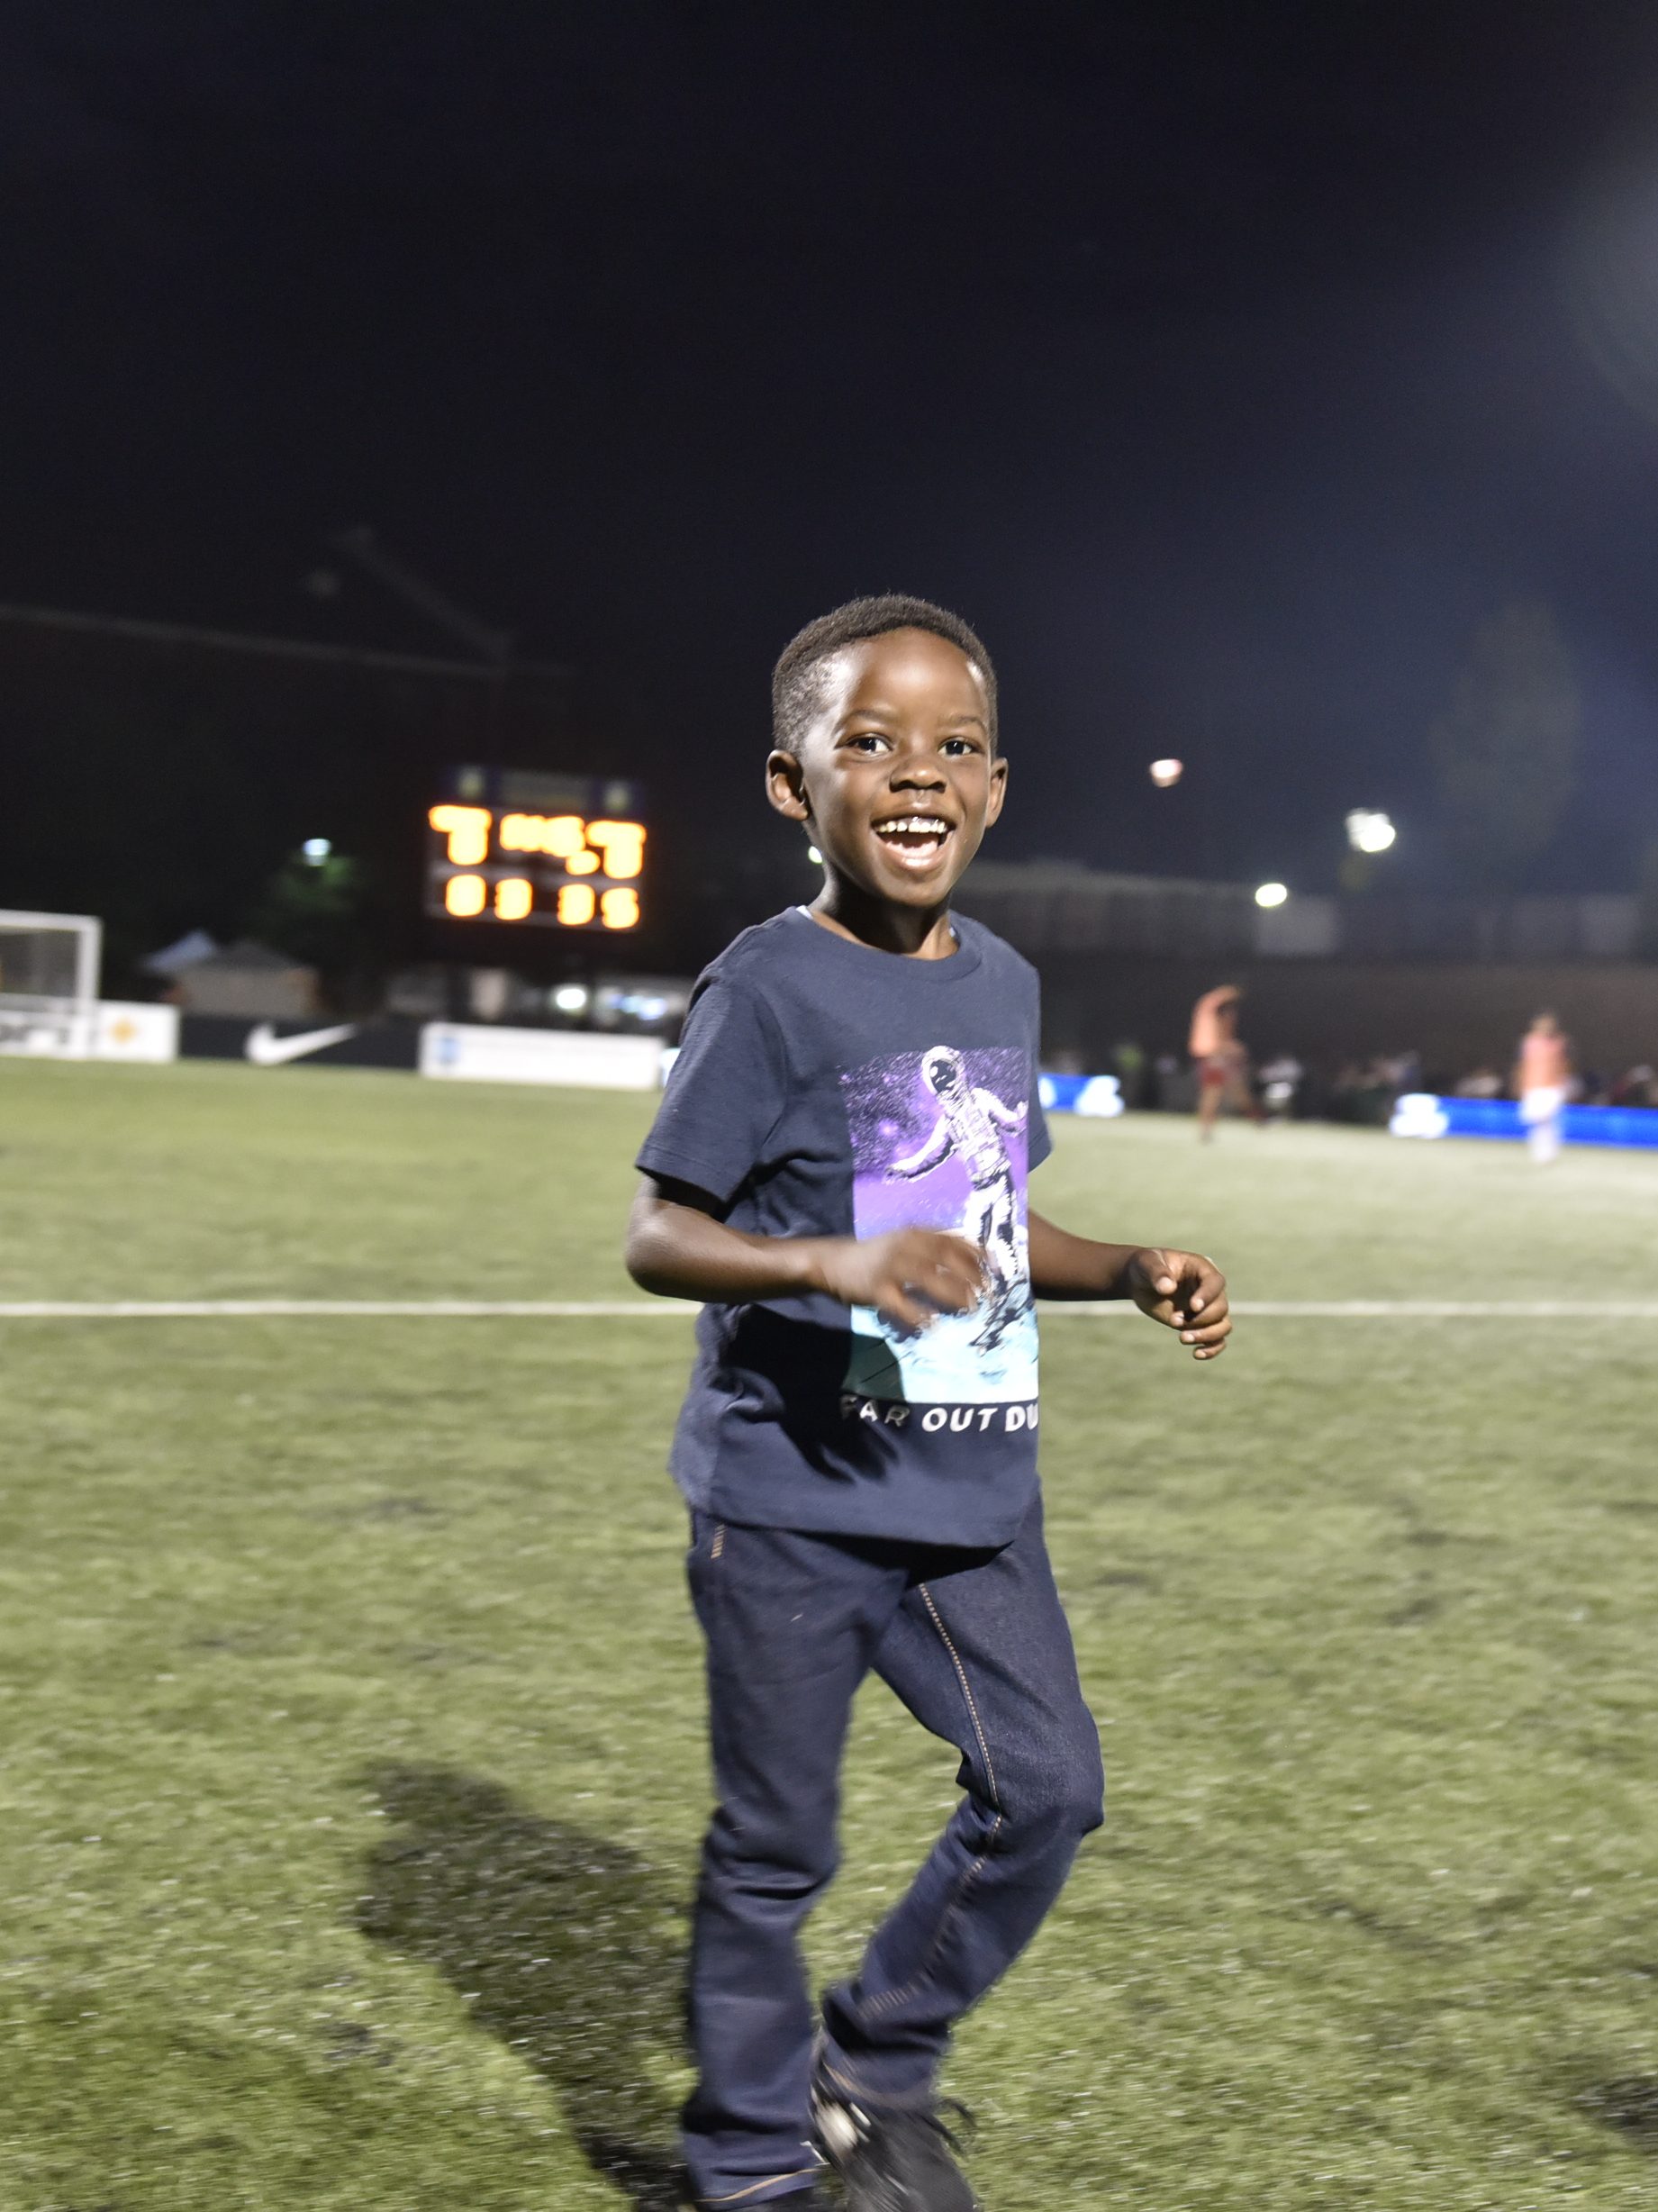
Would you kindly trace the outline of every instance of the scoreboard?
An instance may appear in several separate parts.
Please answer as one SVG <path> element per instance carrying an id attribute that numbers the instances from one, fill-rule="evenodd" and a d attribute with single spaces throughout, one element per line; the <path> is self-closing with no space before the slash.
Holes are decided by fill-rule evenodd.
<path id="1" fill-rule="evenodd" d="M 425 911 L 439 919 L 622 932 L 639 926 L 647 830 L 639 818 L 638 787 L 626 782 L 471 766 L 456 770 L 448 780 L 449 794 L 429 806 Z"/>

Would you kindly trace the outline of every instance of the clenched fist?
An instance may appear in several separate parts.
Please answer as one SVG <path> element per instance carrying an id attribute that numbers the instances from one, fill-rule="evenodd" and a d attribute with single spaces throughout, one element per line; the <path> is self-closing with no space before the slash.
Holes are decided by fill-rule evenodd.
<path id="1" fill-rule="evenodd" d="M 1143 1313 L 1180 1333 L 1181 1341 L 1193 1349 L 1193 1356 L 1201 1362 L 1219 1355 L 1232 1329 L 1225 1279 L 1213 1262 L 1203 1256 L 1168 1248 L 1147 1247 L 1135 1253 L 1125 1274 L 1124 1288 Z"/>
<path id="2" fill-rule="evenodd" d="M 846 1305 L 874 1309 L 890 1325 L 914 1331 L 924 1329 L 941 1313 L 964 1313 L 975 1306 L 989 1286 L 987 1265 L 980 1249 L 957 1235 L 923 1228 L 905 1228 L 867 1239 L 828 1238 L 819 1247 L 820 1287 Z"/>

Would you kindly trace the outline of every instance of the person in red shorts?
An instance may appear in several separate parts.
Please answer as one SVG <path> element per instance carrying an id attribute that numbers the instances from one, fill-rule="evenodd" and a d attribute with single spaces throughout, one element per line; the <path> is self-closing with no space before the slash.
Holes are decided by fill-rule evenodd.
<path id="1" fill-rule="evenodd" d="M 1241 993 L 1237 986 L 1225 985 L 1203 993 L 1193 1008 L 1188 1046 L 1198 1083 L 1198 1123 L 1200 1140 L 1209 1142 L 1224 1103 L 1258 1119 L 1247 1086 L 1247 1053 L 1237 1035 L 1237 1012 Z"/>

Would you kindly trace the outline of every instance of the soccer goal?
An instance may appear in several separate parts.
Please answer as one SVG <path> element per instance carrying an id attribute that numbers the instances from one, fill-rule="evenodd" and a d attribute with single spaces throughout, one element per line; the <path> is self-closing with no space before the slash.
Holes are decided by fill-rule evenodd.
<path id="1" fill-rule="evenodd" d="M 93 1053 L 96 1031 L 102 927 L 98 918 L 0 910 L 0 1053 L 80 1057 Z"/>

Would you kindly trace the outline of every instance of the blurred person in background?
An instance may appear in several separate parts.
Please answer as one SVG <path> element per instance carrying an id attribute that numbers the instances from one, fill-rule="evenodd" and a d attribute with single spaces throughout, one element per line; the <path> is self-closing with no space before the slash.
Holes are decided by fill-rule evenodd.
<path id="1" fill-rule="evenodd" d="M 1395 1100 L 1399 1095 L 1420 1091 L 1423 1087 L 1422 1064 L 1420 1055 L 1413 1048 L 1390 1058 L 1378 1060 L 1377 1065 Z"/>
<path id="2" fill-rule="evenodd" d="M 1503 1092 L 1503 1077 L 1498 1070 L 1488 1065 L 1482 1065 L 1460 1078 L 1453 1087 L 1452 1095 L 1461 1098 L 1490 1099 L 1500 1097 Z"/>
<path id="3" fill-rule="evenodd" d="M 1259 1072 L 1262 1087 L 1262 1107 L 1268 1120 L 1288 1120 L 1295 1115 L 1298 1096 L 1306 1072 L 1302 1063 L 1292 1055 L 1285 1053 L 1262 1066 Z"/>
<path id="4" fill-rule="evenodd" d="M 1562 1143 L 1562 1121 L 1571 1083 L 1570 1046 L 1553 1012 L 1538 1013 L 1521 1042 L 1516 1074 L 1516 1088 L 1532 1159 L 1541 1165 L 1557 1157 Z"/>
<path id="5" fill-rule="evenodd" d="M 1227 985 L 1210 991 L 1198 1000 L 1192 1011 L 1188 1048 L 1198 1086 L 1197 1115 L 1200 1140 L 1210 1141 L 1224 1104 L 1259 1121 L 1261 1117 L 1249 1087 L 1247 1051 L 1237 1033 L 1237 1014 L 1242 994 L 1237 986 Z"/>
<path id="6" fill-rule="evenodd" d="M 1148 1079 L 1147 1056 L 1143 1047 L 1135 1040 L 1123 1040 L 1114 1047 L 1110 1062 L 1117 1075 L 1120 1092 L 1127 1109 L 1135 1111 L 1146 1103 Z"/>

